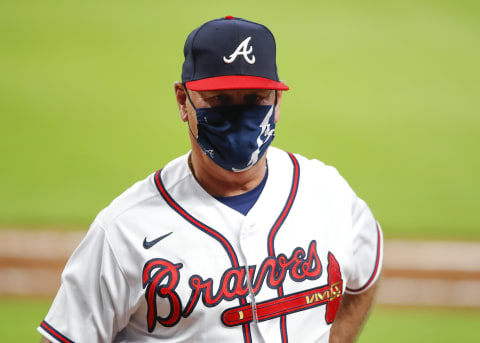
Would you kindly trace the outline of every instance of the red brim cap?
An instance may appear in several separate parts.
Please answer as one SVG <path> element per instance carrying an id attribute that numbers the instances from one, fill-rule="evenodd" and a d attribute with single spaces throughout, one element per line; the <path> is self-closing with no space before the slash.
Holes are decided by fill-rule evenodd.
<path id="1" fill-rule="evenodd" d="M 261 77 L 254 76 L 234 75 L 227 76 L 220 76 L 191 81 L 186 82 L 187 88 L 194 91 L 230 90 L 235 89 L 260 89 L 283 90 L 289 90 L 289 87 L 284 83 Z"/>

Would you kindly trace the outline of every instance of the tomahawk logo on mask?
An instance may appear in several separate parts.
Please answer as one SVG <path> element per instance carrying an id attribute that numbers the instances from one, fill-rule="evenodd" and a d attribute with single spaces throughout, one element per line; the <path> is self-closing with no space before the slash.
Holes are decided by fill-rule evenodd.
<path id="1" fill-rule="evenodd" d="M 274 138 L 275 130 L 275 123 L 274 119 L 275 105 L 233 105 L 231 106 L 222 106 L 196 109 L 197 117 L 197 127 L 198 133 L 196 138 L 198 143 L 201 148 L 214 163 L 229 171 L 238 172 L 246 171 L 255 165 L 265 153 Z"/>
<path id="2" fill-rule="evenodd" d="M 247 63 L 252 64 L 256 63 L 255 62 L 255 57 L 253 54 L 251 57 L 247 56 L 253 52 L 253 48 L 252 46 L 248 47 L 248 45 L 251 39 L 251 37 L 247 37 L 244 41 L 241 42 L 234 52 L 230 55 L 228 59 L 224 56 L 223 58 L 224 62 L 229 64 L 234 62 L 239 55 L 242 55 Z"/>
<path id="3" fill-rule="evenodd" d="M 232 171 L 237 172 L 241 172 L 249 169 L 258 162 L 259 157 L 263 154 L 265 144 L 269 145 L 274 136 L 275 129 L 275 125 L 270 125 L 274 110 L 274 106 L 271 106 L 270 110 L 267 113 L 259 127 L 261 131 L 257 137 L 256 140 L 257 149 L 252 152 L 250 159 L 247 165 L 243 168 L 232 168 Z"/>

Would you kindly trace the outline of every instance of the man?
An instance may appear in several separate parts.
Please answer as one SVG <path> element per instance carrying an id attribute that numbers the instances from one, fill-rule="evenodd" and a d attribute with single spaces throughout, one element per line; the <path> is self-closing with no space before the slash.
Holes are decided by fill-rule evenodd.
<path id="1" fill-rule="evenodd" d="M 47 342 L 354 342 L 371 305 L 382 259 L 382 233 L 367 205 L 359 199 L 335 169 L 316 161 L 270 147 L 279 118 L 282 93 L 289 88 L 277 78 L 274 37 L 265 26 L 230 16 L 205 23 L 190 34 L 185 44 L 182 83 L 176 83 L 174 87 L 181 118 L 188 126 L 192 150 L 129 189 L 98 215 L 86 236 L 69 261 L 62 276 L 62 285 L 48 314 L 38 329 Z"/>

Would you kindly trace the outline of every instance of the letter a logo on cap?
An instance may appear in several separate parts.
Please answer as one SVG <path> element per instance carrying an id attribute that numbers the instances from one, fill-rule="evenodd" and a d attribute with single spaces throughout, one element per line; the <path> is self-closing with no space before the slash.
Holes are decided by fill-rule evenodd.
<path id="1" fill-rule="evenodd" d="M 249 41 L 251 40 L 251 37 L 248 37 L 248 38 L 241 42 L 234 52 L 230 55 L 228 59 L 224 56 L 223 58 L 224 62 L 229 64 L 234 62 L 238 55 L 243 55 L 244 58 L 246 62 L 250 64 L 254 64 L 255 62 L 255 57 L 253 54 L 251 57 L 247 56 L 253 52 L 253 47 L 248 48 Z"/>

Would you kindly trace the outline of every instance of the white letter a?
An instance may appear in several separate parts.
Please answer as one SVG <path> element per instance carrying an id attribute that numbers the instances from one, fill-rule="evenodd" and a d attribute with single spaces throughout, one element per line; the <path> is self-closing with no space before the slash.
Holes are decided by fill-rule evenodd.
<path id="1" fill-rule="evenodd" d="M 248 38 L 241 42 L 239 46 L 236 48 L 235 52 L 230 55 L 228 59 L 224 56 L 223 58 L 224 62 L 229 64 L 235 61 L 236 57 L 239 55 L 243 55 L 243 56 L 247 63 L 252 64 L 256 63 L 255 62 L 255 57 L 253 54 L 249 59 L 249 53 L 250 55 L 253 51 L 253 47 L 248 48 L 249 40 L 250 42 L 251 37 L 248 37 Z"/>

